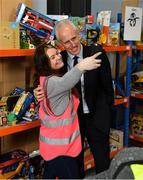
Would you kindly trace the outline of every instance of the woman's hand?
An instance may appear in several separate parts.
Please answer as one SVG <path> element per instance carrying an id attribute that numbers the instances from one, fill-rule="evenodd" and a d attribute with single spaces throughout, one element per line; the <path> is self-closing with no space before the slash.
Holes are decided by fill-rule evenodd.
<path id="1" fill-rule="evenodd" d="M 83 71 L 84 73 L 84 71 L 96 69 L 101 66 L 101 59 L 96 58 L 102 53 L 100 52 L 99 52 L 97 53 L 92 56 L 86 58 L 82 60 L 76 65 L 82 73 Z"/>
<path id="2" fill-rule="evenodd" d="M 37 101 L 39 102 L 43 100 L 44 98 L 44 92 L 41 86 L 39 84 L 38 87 L 34 89 L 34 95 Z"/>

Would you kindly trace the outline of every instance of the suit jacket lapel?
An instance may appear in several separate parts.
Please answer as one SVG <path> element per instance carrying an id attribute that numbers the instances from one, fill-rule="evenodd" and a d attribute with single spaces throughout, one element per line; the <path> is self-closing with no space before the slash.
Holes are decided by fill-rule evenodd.
<path id="1" fill-rule="evenodd" d="M 83 45 L 83 58 L 85 58 L 89 56 L 90 56 L 90 47 L 88 46 Z M 86 83 L 88 80 L 88 72 L 86 73 L 84 73 L 84 89 L 86 92 L 87 83 Z"/>

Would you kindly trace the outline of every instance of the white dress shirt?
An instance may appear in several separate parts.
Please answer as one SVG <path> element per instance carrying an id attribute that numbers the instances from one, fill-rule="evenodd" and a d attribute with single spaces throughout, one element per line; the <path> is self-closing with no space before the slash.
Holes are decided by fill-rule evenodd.
<path id="1" fill-rule="evenodd" d="M 82 74 L 81 79 L 81 92 L 82 96 L 83 108 L 83 112 L 85 113 L 89 113 L 89 110 L 86 102 L 84 98 L 84 74 Z M 74 61 L 73 59 L 75 55 L 73 55 L 68 52 L 68 60 L 67 58 L 68 70 L 69 70 L 73 67 Z M 83 48 L 81 44 L 81 50 L 79 54 L 75 56 L 78 56 L 79 58 L 78 57 L 78 62 L 83 59 Z"/>

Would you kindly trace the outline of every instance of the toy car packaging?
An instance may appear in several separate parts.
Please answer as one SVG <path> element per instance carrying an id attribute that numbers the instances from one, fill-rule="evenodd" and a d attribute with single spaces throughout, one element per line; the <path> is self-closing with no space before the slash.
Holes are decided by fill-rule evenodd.
<path id="1" fill-rule="evenodd" d="M 0 179 L 7 179 L 18 178 L 26 176 L 29 172 L 29 157 L 28 155 L 25 151 L 18 149 L 16 150 L 14 150 L 10 152 L 0 155 Z"/>
<path id="2" fill-rule="evenodd" d="M 54 36 L 54 27 L 55 23 L 54 20 L 51 19 L 45 15 L 42 14 L 28 7 L 23 3 L 20 3 L 18 7 L 16 19 L 16 22 L 19 22 L 21 26 L 22 26 L 36 34 L 41 37 L 45 37 L 50 39 L 51 36 Z"/>

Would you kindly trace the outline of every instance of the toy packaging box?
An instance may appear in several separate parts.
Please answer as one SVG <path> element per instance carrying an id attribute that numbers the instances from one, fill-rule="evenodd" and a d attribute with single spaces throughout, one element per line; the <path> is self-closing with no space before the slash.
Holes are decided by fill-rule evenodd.
<path id="1" fill-rule="evenodd" d="M 135 113 L 134 112 L 131 116 L 131 127 L 130 125 L 131 134 L 136 135 L 140 137 L 143 137 L 143 114 Z"/>
<path id="2" fill-rule="evenodd" d="M 119 40 L 120 42 L 120 23 L 110 23 L 109 30 L 108 45 L 115 46 L 116 46 L 120 44 Z"/>
<path id="3" fill-rule="evenodd" d="M 16 18 L 16 22 L 19 22 L 21 26 L 22 26 L 36 34 L 41 37 L 51 38 L 49 37 L 53 36 L 54 30 L 55 21 L 51 19 L 47 16 L 40 13 L 35 10 L 28 7 L 23 3 L 20 3 L 18 7 Z"/>
<path id="4" fill-rule="evenodd" d="M 86 29 L 87 35 L 86 39 L 87 37 L 87 43 L 88 45 L 92 45 L 98 42 L 98 41 L 100 34 L 101 30 L 99 26 L 97 24 L 93 23 L 94 24 L 86 24 Z"/>

